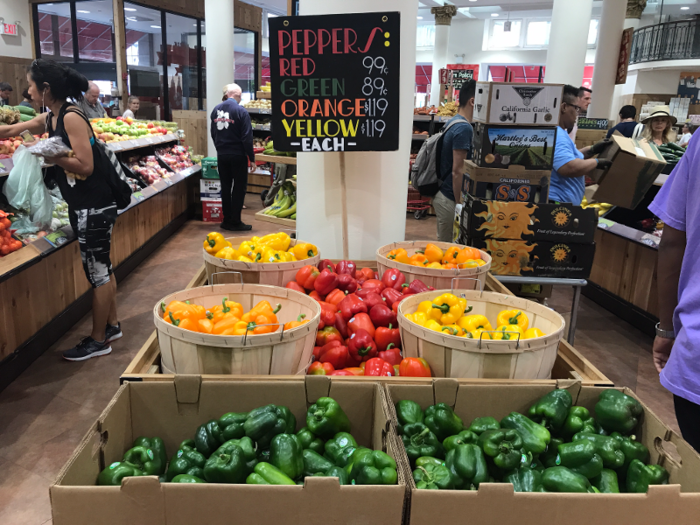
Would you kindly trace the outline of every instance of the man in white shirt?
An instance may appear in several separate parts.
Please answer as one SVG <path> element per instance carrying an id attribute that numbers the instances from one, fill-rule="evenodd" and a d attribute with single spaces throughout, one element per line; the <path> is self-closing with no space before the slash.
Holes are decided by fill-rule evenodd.
<path id="1" fill-rule="evenodd" d="M 682 130 L 682 134 L 678 141 L 678 145 L 686 148 L 691 138 L 693 133 L 693 129 L 689 123 L 684 123 Z"/>
<path id="2" fill-rule="evenodd" d="M 79 104 L 79 106 L 88 119 L 103 118 L 107 116 L 106 112 L 99 99 L 100 94 L 100 90 L 97 84 L 90 82 L 88 90 L 85 93 L 83 99 Z"/>

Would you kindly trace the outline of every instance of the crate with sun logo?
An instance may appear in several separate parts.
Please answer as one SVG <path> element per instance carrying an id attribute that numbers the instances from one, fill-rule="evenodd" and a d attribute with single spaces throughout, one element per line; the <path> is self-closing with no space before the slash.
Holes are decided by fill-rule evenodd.
<path id="1" fill-rule="evenodd" d="M 585 209 L 569 204 L 556 204 L 485 200 L 468 196 L 464 202 L 460 224 L 465 236 L 471 239 L 480 238 L 511 240 L 545 241 L 575 243 L 593 243 L 599 217 L 594 208 Z"/>
<path id="2" fill-rule="evenodd" d="M 477 82 L 475 96 L 473 121 L 482 123 L 504 125 L 551 126 L 557 126 L 559 122 L 560 108 L 563 92 L 563 84 L 546 84 Z"/>
<path id="3" fill-rule="evenodd" d="M 532 203 L 547 202 L 551 175 L 551 170 L 527 170 L 522 166 L 512 165 L 507 169 L 483 168 L 476 165 L 473 161 L 467 160 L 464 165 L 465 174 L 462 189 L 464 201 L 467 195 L 488 200 L 532 202 Z"/>
<path id="4" fill-rule="evenodd" d="M 556 134 L 560 128 L 555 126 L 545 127 L 492 125 L 476 122 L 473 127 L 473 162 L 478 166 L 488 168 L 508 168 L 512 166 L 522 166 L 528 170 L 552 170 L 556 140 Z"/>

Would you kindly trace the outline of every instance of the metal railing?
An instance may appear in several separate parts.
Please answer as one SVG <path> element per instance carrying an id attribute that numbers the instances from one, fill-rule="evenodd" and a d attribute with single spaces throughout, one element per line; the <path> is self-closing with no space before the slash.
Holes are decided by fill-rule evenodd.
<path id="1" fill-rule="evenodd" d="M 634 31 L 630 54 L 630 64 L 654 61 L 700 58 L 700 25 L 696 19 L 664 23 L 640 28 Z"/>

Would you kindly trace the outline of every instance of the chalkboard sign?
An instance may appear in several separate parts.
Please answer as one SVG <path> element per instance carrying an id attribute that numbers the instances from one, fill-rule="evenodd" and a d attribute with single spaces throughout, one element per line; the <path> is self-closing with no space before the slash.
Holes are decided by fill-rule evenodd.
<path id="1" fill-rule="evenodd" d="M 378 12 L 337 15 L 283 17 L 270 18 L 270 61 L 272 92 L 272 124 L 274 147 L 279 151 L 325 152 L 334 151 L 394 151 L 399 147 L 400 12 Z"/>
<path id="2" fill-rule="evenodd" d="M 458 70 L 452 70 L 452 82 L 455 90 L 459 90 L 466 81 L 474 78 L 474 69 L 460 69 Z"/>
<path id="3" fill-rule="evenodd" d="M 609 123 L 608 119 L 601 118 L 597 118 L 579 117 L 577 123 L 578 129 L 599 130 L 607 130 Z"/>

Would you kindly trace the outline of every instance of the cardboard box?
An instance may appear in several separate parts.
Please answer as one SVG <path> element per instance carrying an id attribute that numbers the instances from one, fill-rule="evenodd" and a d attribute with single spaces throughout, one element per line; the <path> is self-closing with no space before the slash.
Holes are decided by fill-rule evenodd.
<path id="1" fill-rule="evenodd" d="M 53 525 L 119 525 L 131 524 L 154 525 L 229 525 L 233 523 L 268 525 L 299 523 L 311 525 L 327 525 L 331 523 L 347 523 L 350 515 L 352 523 L 374 525 L 402 525 L 406 488 L 405 471 L 400 469 L 398 486 L 340 486 L 334 478 L 306 478 L 304 486 L 254 486 L 243 484 L 184 484 L 160 483 L 156 477 L 126 478 L 121 487 L 96 487 L 98 473 L 106 466 L 120 459 L 137 436 L 159 436 L 164 439 L 169 457 L 173 455 L 182 440 L 192 438 L 198 426 L 229 411 L 241 412 L 272 403 L 287 406 L 297 418 L 297 429 L 304 427 L 307 408 L 320 397 L 330 396 L 340 403 L 350 420 L 352 433 L 360 445 L 385 450 L 395 458 L 401 454 L 394 428 L 390 423 L 383 390 L 378 383 L 332 382 L 326 377 L 320 381 L 303 377 L 288 380 L 207 382 L 196 376 L 176 376 L 174 381 L 159 382 L 125 383 L 87 434 L 50 489 Z"/>
<path id="2" fill-rule="evenodd" d="M 595 244 L 580 244 L 565 242 L 528 241 L 516 240 L 484 239 L 467 237 L 467 244 L 489 252 L 492 258 L 491 273 L 498 275 L 508 275 L 530 277 L 546 277 L 587 279 L 590 275 L 595 253 Z"/>
<path id="3" fill-rule="evenodd" d="M 516 525 L 534 525 L 559 523 L 569 525 L 656 525 L 666 523 L 677 525 L 697 525 L 700 514 L 700 456 L 645 405 L 645 413 L 641 426 L 634 434 L 651 452 L 651 463 L 663 465 L 670 473 L 670 485 L 649 486 L 648 494 L 514 493 L 512 484 L 481 484 L 478 490 L 448 491 L 416 489 L 411 477 L 407 476 L 410 488 L 410 525 L 458 525 L 470 523 Z M 443 401 L 452 407 L 467 427 L 475 417 L 492 416 L 500 420 L 513 411 L 525 413 L 535 401 L 556 387 L 569 389 L 575 403 L 592 411 L 604 387 L 584 387 L 573 381 L 553 381 L 548 385 L 474 385 L 462 380 L 436 379 L 432 385 L 386 384 L 388 406 L 396 423 L 394 404 L 400 400 L 414 400 L 424 408 Z M 621 390 L 633 397 L 637 396 L 627 388 Z M 408 458 L 404 456 L 403 465 L 408 465 Z"/>
<path id="4" fill-rule="evenodd" d="M 557 126 L 559 122 L 560 106 L 563 93 L 563 84 L 548 84 L 477 82 L 475 98 L 474 121 L 493 124 L 506 125 Z"/>
<path id="5" fill-rule="evenodd" d="M 597 229 L 598 219 L 597 211 L 592 208 L 586 209 L 566 203 L 562 204 L 533 203 L 512 201 L 508 202 L 478 199 L 468 195 L 464 203 L 462 226 L 466 231 L 466 235 L 471 238 L 486 238 L 579 243 L 592 243 Z"/>
<path id="6" fill-rule="evenodd" d="M 473 161 L 477 166 L 492 168 L 508 168 L 513 165 L 522 166 L 531 170 L 544 170 L 552 168 L 556 137 L 559 127 L 542 127 L 506 126 L 474 123 L 473 150 Z"/>
<path id="7" fill-rule="evenodd" d="M 204 202 L 205 201 L 221 201 L 221 181 L 218 179 L 200 179 L 200 200 Z"/>
<path id="8" fill-rule="evenodd" d="M 202 170 L 202 177 L 205 179 L 219 179 L 218 168 L 218 161 L 216 157 L 206 157 L 201 160 Z"/>
<path id="9" fill-rule="evenodd" d="M 453 235 L 452 242 L 458 242 L 458 241 L 462 227 L 462 221 L 464 204 L 456 204 L 455 208 L 455 212 L 453 224 Z"/>
<path id="10" fill-rule="evenodd" d="M 219 223 L 223 222 L 223 215 L 222 204 L 221 200 L 208 200 L 202 202 L 202 208 L 203 222 Z"/>
<path id="11" fill-rule="evenodd" d="M 631 139 L 617 134 L 612 135 L 613 144 L 604 151 L 598 158 L 612 160 L 612 166 L 605 171 L 595 170 L 590 177 L 600 185 L 594 196 L 595 202 L 602 202 L 631 209 L 637 207 L 658 176 L 666 166 L 666 162 L 656 146 L 643 139 Z"/>
<path id="12" fill-rule="evenodd" d="M 465 176 L 463 180 L 463 194 L 468 194 L 480 198 L 492 200 L 531 202 L 535 203 L 547 202 L 551 176 L 551 170 L 527 170 L 523 167 L 511 165 L 508 169 L 481 168 L 471 161 L 465 161 Z"/>

